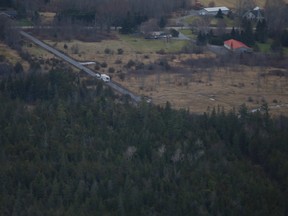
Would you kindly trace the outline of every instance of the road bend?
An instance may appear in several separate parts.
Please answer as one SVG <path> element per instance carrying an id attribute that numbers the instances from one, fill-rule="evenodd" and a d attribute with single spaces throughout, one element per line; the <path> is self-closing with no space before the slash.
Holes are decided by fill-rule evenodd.
<path id="1" fill-rule="evenodd" d="M 81 64 L 68 56 L 60 52 L 54 48 L 48 45 L 31 35 L 23 31 L 20 31 L 20 34 L 27 39 L 28 39 L 39 46 L 48 51 L 79 69 L 85 72 L 91 76 L 95 78 L 97 73 L 86 67 Z M 127 89 L 120 85 L 115 82 L 111 81 L 112 82 L 105 82 L 105 84 L 121 94 L 125 95 L 129 95 L 135 102 L 139 102 L 141 101 L 141 97 L 136 95 Z"/>

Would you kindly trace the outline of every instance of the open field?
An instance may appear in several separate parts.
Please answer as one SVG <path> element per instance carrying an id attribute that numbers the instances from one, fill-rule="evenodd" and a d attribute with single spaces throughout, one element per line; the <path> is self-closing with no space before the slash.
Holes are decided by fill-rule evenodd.
<path id="1" fill-rule="evenodd" d="M 257 67 L 253 68 L 246 67 L 242 67 L 241 71 L 235 70 L 233 68 L 227 69 L 222 68 L 218 69 L 214 68 L 195 72 L 191 70 L 190 74 L 185 73 L 181 74 L 176 71 L 172 71 L 168 73 L 156 73 L 145 76 L 132 74 L 123 82 L 117 79 L 121 84 L 141 95 L 146 95 L 152 98 L 155 104 L 165 105 L 166 101 L 170 102 L 174 108 L 181 108 L 188 109 L 192 112 L 197 113 L 204 113 L 209 107 L 211 108 L 219 106 L 223 107 L 226 111 L 234 108 L 237 110 L 241 104 L 245 103 L 251 110 L 259 108 L 264 101 L 268 103 L 273 114 L 288 114 L 288 77 L 262 77 L 261 74 L 267 73 L 269 69 L 265 72 L 262 68 Z"/>
<path id="2" fill-rule="evenodd" d="M 165 40 L 146 40 L 139 37 L 117 35 L 116 40 L 104 40 L 100 42 L 66 41 L 58 42 L 45 40 L 45 42 L 55 47 L 63 52 L 80 61 L 95 61 L 101 64 L 105 62 L 105 67 L 99 66 L 96 70 L 102 73 L 106 73 L 113 77 L 113 80 L 128 88 L 137 94 L 151 97 L 154 103 L 158 105 L 164 105 L 168 100 L 176 110 L 181 108 L 188 109 L 194 113 L 202 113 L 214 107 L 220 106 L 227 110 L 238 109 L 240 105 L 244 103 L 252 110 L 260 107 L 266 101 L 271 109 L 272 114 L 283 114 L 288 115 L 288 76 L 284 76 L 266 75 L 271 71 L 276 70 L 276 68 L 271 68 L 238 66 L 225 68 L 217 68 L 213 67 L 201 69 L 196 67 L 183 64 L 186 59 L 210 58 L 212 62 L 215 55 L 210 53 L 200 54 L 177 54 L 187 42 L 174 40 L 167 43 Z M 34 46 L 26 48 L 35 55 L 39 55 L 43 58 L 47 58 L 52 57 L 44 51 Z M 169 69 L 165 69 L 160 63 L 164 58 L 169 64 Z M 128 67 L 129 62 L 133 62 L 133 65 Z M 277 69 L 282 71 L 287 74 L 283 69 Z M 94 69 L 95 65 L 89 67 Z M 119 53 L 120 48 L 123 52 Z M 159 50 L 164 52 L 158 53 Z"/>
<path id="3" fill-rule="evenodd" d="M 236 8 L 236 2 L 238 1 L 234 0 L 214 0 L 216 6 L 225 6 L 229 8 Z M 254 0 L 255 4 L 258 6 L 263 8 L 265 5 L 266 0 Z M 200 1 L 204 6 L 208 6 L 209 2 L 211 2 L 211 0 L 200 0 Z M 288 3 L 288 0 L 285 0 L 286 3 Z"/>

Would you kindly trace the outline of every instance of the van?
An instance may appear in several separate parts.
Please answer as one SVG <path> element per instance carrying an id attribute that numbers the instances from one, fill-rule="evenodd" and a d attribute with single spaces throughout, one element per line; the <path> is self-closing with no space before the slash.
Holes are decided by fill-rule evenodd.
<path id="1" fill-rule="evenodd" d="M 109 76 L 105 74 L 101 74 L 101 79 L 105 82 L 110 82 L 110 77 Z"/>

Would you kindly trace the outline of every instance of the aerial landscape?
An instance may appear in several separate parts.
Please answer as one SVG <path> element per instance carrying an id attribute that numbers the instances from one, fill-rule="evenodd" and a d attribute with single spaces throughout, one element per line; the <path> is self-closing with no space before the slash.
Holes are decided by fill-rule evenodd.
<path id="1" fill-rule="evenodd" d="M 68 0 L 0 0 L 0 7 L 0 215 L 181 215 L 288 215 L 288 0 Z"/>

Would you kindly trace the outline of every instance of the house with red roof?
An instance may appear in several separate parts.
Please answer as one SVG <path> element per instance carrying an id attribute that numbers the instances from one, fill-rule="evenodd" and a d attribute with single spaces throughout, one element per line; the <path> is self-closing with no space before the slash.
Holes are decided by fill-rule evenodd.
<path id="1" fill-rule="evenodd" d="M 252 52 L 252 48 L 249 47 L 243 43 L 234 39 L 232 39 L 224 41 L 224 47 L 225 47 L 229 50 L 233 51 L 234 52 L 241 52 L 239 53 L 246 52 Z"/>

